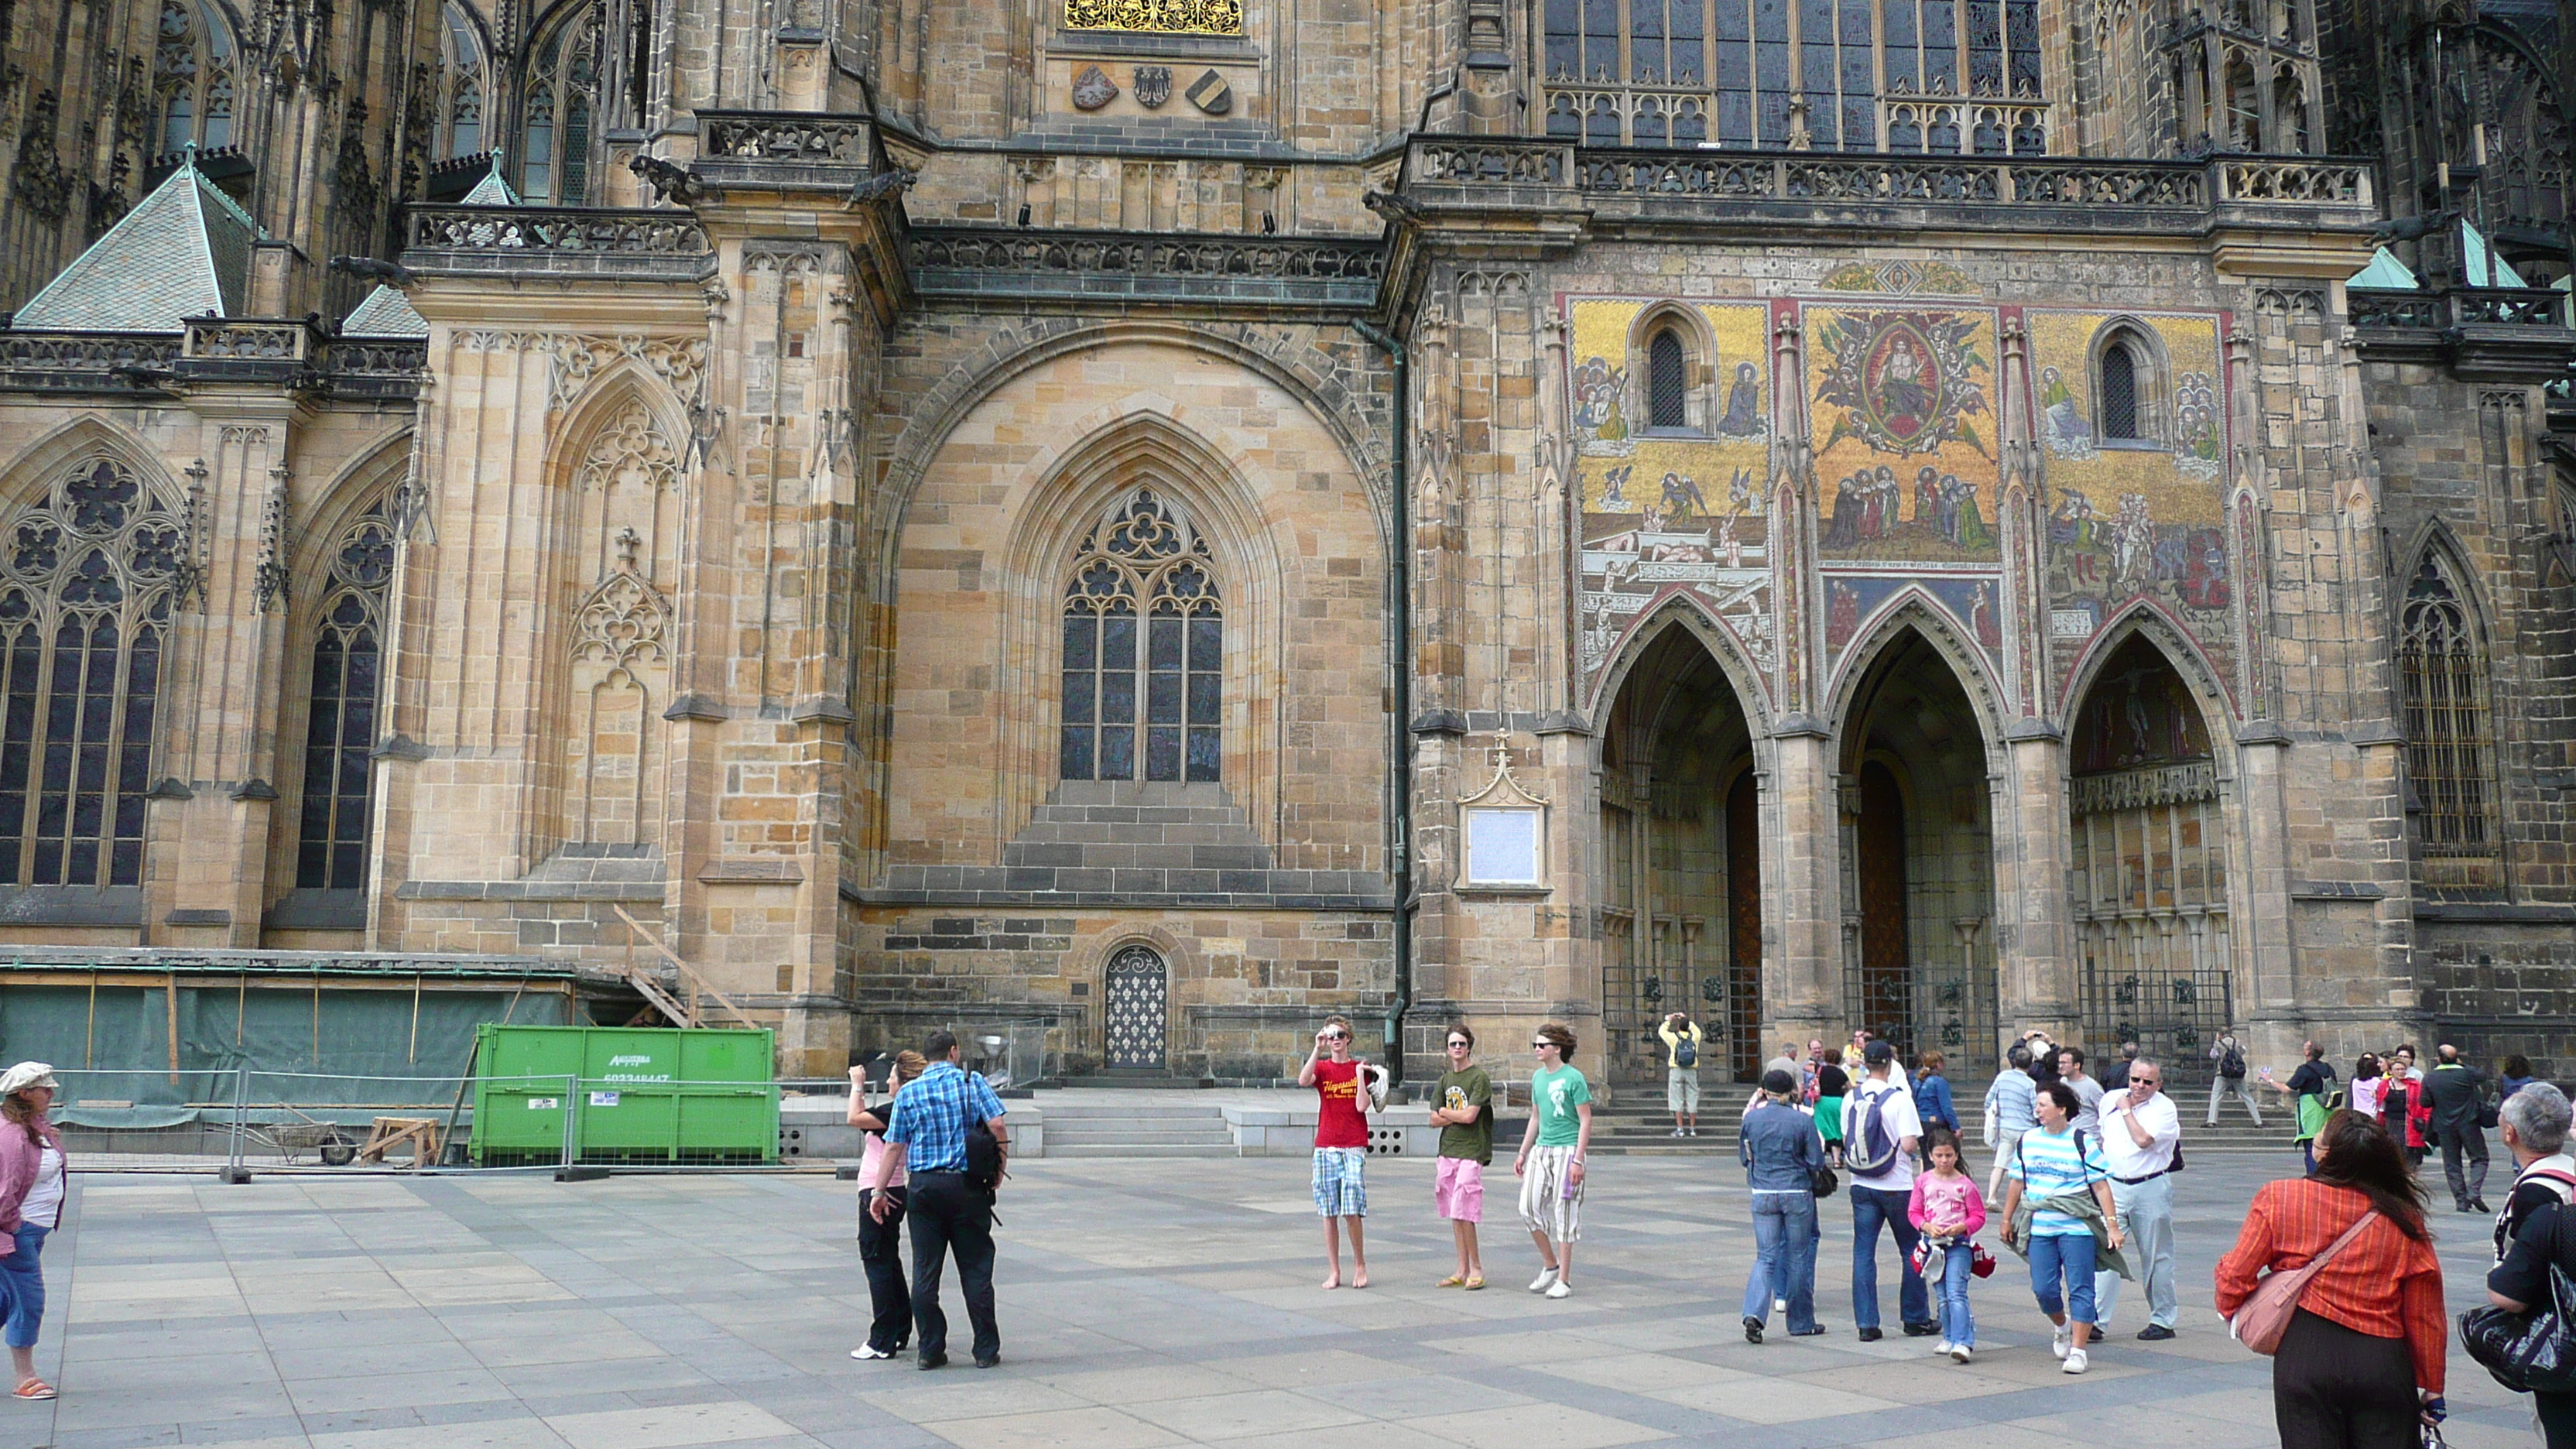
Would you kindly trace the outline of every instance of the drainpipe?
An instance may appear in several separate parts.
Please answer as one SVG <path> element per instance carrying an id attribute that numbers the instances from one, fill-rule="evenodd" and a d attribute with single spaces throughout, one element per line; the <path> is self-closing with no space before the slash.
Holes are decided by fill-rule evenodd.
<path id="1" fill-rule="evenodd" d="M 1395 995 L 1383 1019 L 1390 1086 L 1404 1082 L 1404 1055 L 1401 1032 L 1413 998 L 1412 917 L 1414 908 L 1411 851 L 1411 750 L 1410 535 L 1407 460 L 1409 432 L 1409 358 L 1404 344 L 1364 319 L 1353 318 L 1351 328 L 1392 361 L 1394 386 L 1390 595 L 1394 622 L 1389 670 L 1396 731 L 1390 766 L 1390 789 L 1393 823 L 1395 913 L 1393 920 Z"/>

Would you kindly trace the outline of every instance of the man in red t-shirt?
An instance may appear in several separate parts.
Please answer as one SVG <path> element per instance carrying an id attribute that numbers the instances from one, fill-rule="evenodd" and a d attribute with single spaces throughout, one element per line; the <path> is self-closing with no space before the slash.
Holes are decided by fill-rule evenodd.
<path id="1" fill-rule="evenodd" d="M 1352 1287 L 1368 1287 L 1362 1224 L 1366 1211 L 1364 1167 L 1368 1151 L 1368 1130 L 1363 1114 L 1372 1104 L 1365 1064 L 1351 1055 L 1352 1026 L 1346 1017 L 1332 1016 L 1317 1035 L 1315 1047 L 1301 1069 L 1298 1083 L 1318 1089 L 1320 1102 L 1314 1149 L 1312 1187 L 1317 1210 L 1323 1219 L 1329 1273 L 1321 1286 L 1327 1290 L 1341 1287 L 1339 1228 L 1347 1221 L 1355 1268 Z"/>

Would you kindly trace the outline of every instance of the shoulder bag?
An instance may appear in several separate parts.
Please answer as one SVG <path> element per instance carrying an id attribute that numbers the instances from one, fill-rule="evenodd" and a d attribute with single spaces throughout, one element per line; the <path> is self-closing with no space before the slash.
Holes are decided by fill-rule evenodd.
<path id="1" fill-rule="evenodd" d="M 2268 1356 L 2276 1354 L 2310 1281 L 2364 1230 L 2379 1213 L 2367 1209 L 2329 1247 L 2298 1269 L 2268 1273 L 2229 1321 L 2232 1335 L 2255 1352 Z"/>
<path id="2" fill-rule="evenodd" d="M 2464 1347 L 2501 1385 L 2517 1392 L 2576 1393 L 2576 1338 L 2571 1338 L 2571 1329 L 2576 1329 L 2576 1284 L 2554 1259 L 2549 1268 L 2550 1298 L 2517 1315 L 2491 1305 L 2460 1314 L 2457 1327 Z M 2561 1206 L 2552 1233 L 2564 1234 L 2569 1210 Z"/>

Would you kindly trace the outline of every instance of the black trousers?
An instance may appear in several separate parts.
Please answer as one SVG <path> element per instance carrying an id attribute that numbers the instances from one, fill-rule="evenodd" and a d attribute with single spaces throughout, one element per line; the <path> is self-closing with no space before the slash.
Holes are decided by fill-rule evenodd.
<path id="1" fill-rule="evenodd" d="M 869 1213 L 873 1189 L 863 1189 L 860 1198 L 860 1255 L 870 1292 L 873 1315 L 867 1346 L 889 1354 L 902 1348 L 910 1339 L 913 1324 L 912 1301 L 905 1277 L 900 1250 L 901 1230 L 906 1213 L 908 1189 L 894 1186 L 885 1192 L 891 1208 L 882 1223 Z"/>
<path id="2" fill-rule="evenodd" d="M 2302 1309 L 2297 1311 L 2273 1361 L 2276 1425 L 2285 1449 L 2420 1449 L 2419 1413 L 2413 1364 L 2406 1341 L 2368 1336 Z"/>
<path id="3" fill-rule="evenodd" d="M 979 1360 L 998 1354 L 999 1340 L 992 1283 L 995 1247 L 991 1233 L 992 1197 L 968 1184 L 961 1172 L 914 1173 L 908 1187 L 913 1253 L 912 1301 L 918 1355 L 927 1360 L 946 1355 L 948 1322 L 938 1299 L 946 1258 L 953 1252 L 974 1335 L 973 1354 Z"/>
<path id="4" fill-rule="evenodd" d="M 2446 1181 L 2456 1205 L 2482 1196 L 2489 1163 L 2489 1151 L 2484 1132 L 2472 1118 L 2467 1124 L 2441 1123 L 2441 1150 Z M 2463 1171 L 2463 1152 L 2467 1159 L 2467 1173 Z"/>
<path id="5" fill-rule="evenodd" d="M 2543 1433 L 2546 1449 L 2576 1449 L 2576 1394 L 2535 1393 L 2533 1397 L 2536 1414 Z"/>

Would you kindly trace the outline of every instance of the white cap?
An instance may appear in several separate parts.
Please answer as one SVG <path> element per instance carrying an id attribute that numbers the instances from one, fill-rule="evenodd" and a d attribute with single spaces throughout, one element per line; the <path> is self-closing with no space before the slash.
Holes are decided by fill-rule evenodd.
<path id="1" fill-rule="evenodd" d="M 0 1098 L 20 1091 L 39 1087 L 59 1090 L 59 1084 L 54 1075 L 54 1069 L 47 1063 L 28 1061 L 10 1067 L 0 1075 Z"/>

